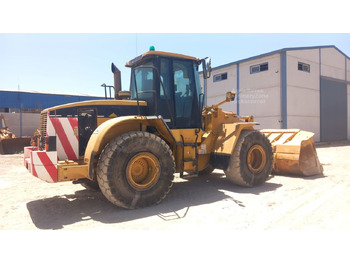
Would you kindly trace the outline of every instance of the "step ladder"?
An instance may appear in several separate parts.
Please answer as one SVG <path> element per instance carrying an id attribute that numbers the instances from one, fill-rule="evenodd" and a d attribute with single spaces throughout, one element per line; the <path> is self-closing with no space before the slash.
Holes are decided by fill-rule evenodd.
<path id="1" fill-rule="evenodd" d="M 198 149 L 197 151 L 198 145 L 197 141 L 198 139 L 198 134 L 196 134 L 196 139 L 194 143 L 185 143 L 184 140 L 183 135 L 181 135 L 182 143 L 181 142 L 182 150 L 182 169 L 180 173 L 180 178 L 184 177 L 183 176 L 185 163 L 188 162 L 192 162 L 192 164 L 195 168 L 195 174 L 198 174 Z M 186 158 L 185 155 L 185 147 L 190 147 L 194 148 L 195 156 L 195 158 Z"/>

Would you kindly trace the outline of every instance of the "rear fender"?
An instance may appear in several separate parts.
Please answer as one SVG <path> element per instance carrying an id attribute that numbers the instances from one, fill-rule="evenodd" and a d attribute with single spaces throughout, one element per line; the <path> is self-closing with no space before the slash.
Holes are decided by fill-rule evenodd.
<path id="1" fill-rule="evenodd" d="M 150 117 L 140 116 L 125 116 L 111 119 L 98 126 L 91 136 L 88 143 L 84 156 L 84 161 L 89 167 L 89 176 L 92 180 L 95 177 L 94 168 L 97 164 L 98 158 L 105 146 L 113 139 L 123 134 L 133 131 L 146 131 L 147 127 L 151 127 L 155 128 L 159 136 L 167 142 L 173 151 L 173 154 L 176 147 L 176 142 L 169 129 L 162 118 L 163 117 L 148 116 Z"/>

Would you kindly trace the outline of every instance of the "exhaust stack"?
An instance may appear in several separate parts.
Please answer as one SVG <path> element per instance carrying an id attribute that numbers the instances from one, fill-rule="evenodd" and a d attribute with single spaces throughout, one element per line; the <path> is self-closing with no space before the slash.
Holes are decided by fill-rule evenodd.
<path id="1" fill-rule="evenodd" d="M 119 93 L 121 90 L 121 72 L 113 63 L 111 65 L 111 69 L 114 75 L 114 87 L 115 99 L 120 99 L 119 94 Z"/>

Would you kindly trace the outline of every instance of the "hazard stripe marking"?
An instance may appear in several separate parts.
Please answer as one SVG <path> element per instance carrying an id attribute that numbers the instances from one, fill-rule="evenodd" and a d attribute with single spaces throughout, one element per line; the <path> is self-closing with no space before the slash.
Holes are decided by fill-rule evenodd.
<path id="1" fill-rule="evenodd" d="M 32 175 L 36 177 L 38 177 L 38 174 L 37 173 L 34 165 L 32 165 Z"/>
<path id="2" fill-rule="evenodd" d="M 37 154 L 43 164 L 47 172 L 50 176 L 53 182 L 57 182 L 57 169 L 54 164 L 53 164 L 51 160 L 46 153 L 47 152 L 41 152 Z"/>
<path id="3" fill-rule="evenodd" d="M 77 118 L 60 118 L 61 123 L 64 129 L 69 142 L 73 149 L 74 150 L 75 158 L 70 158 L 70 160 L 74 160 L 78 159 L 79 155 L 78 149 L 79 149 L 78 135 L 75 135 L 74 132 L 74 128 L 76 128 L 77 130 L 78 124 Z"/>
<path id="4" fill-rule="evenodd" d="M 33 153 L 32 151 L 32 162 L 31 164 L 33 173 L 32 174 L 37 177 L 47 182 L 57 182 L 57 152 L 34 151 Z"/>
<path id="5" fill-rule="evenodd" d="M 70 124 L 73 131 L 73 134 L 76 138 L 78 141 L 78 134 L 74 135 L 74 130 L 77 129 L 78 129 L 78 122 L 76 118 L 68 118 L 68 120 Z"/>
<path id="6" fill-rule="evenodd" d="M 61 143 L 66 154 L 68 159 L 72 160 L 76 160 L 77 158 L 70 142 L 65 132 L 61 122 L 59 119 L 54 118 L 50 118 L 55 129 L 58 137 Z"/>

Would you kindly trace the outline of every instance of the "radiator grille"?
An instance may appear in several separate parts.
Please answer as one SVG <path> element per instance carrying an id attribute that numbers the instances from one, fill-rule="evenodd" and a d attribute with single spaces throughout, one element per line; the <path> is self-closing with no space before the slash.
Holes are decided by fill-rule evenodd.
<path id="1" fill-rule="evenodd" d="M 45 148 L 45 139 L 46 135 L 47 119 L 47 111 L 45 111 L 41 113 L 40 120 L 40 126 L 41 142 L 41 147 L 44 148 Z"/>

